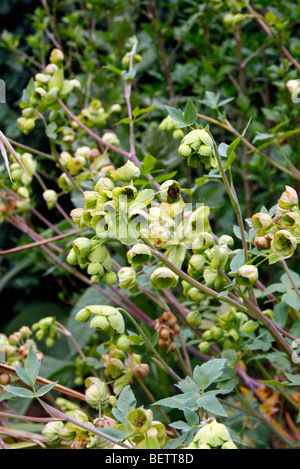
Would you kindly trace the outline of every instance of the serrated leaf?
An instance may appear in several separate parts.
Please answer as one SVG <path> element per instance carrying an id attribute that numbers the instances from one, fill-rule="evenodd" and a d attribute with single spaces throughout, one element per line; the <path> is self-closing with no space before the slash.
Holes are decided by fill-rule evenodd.
<path id="1" fill-rule="evenodd" d="M 211 414 L 220 416 L 224 417 L 228 416 L 223 407 L 215 396 L 209 395 L 204 395 L 204 396 L 199 399 L 198 399 L 197 403 L 200 408 L 202 408 L 207 412 Z"/>
<path id="2" fill-rule="evenodd" d="M 209 361 L 200 366 L 197 365 L 194 370 L 193 377 L 196 383 L 202 391 L 202 392 L 218 379 L 222 375 L 223 371 L 226 361 L 226 359 L 210 359 Z"/>

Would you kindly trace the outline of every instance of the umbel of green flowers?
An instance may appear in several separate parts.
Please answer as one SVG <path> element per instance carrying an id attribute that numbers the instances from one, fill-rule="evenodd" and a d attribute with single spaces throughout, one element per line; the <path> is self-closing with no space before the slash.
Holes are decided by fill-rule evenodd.
<path id="1" fill-rule="evenodd" d="M 270 264 L 274 263 L 282 259 L 286 259 L 292 256 L 300 240 L 300 216 L 297 193 L 291 186 L 286 186 L 277 203 L 275 216 L 271 217 L 268 213 L 258 212 L 252 216 L 252 225 L 256 232 L 253 244 L 256 249 L 264 254 L 268 255 Z"/>

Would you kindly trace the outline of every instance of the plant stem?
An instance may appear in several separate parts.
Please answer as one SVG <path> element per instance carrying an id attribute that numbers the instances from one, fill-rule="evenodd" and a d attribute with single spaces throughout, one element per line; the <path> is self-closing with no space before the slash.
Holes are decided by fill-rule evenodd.
<path id="1" fill-rule="evenodd" d="M 152 344 L 139 325 L 131 315 L 125 309 L 121 308 L 118 309 L 125 314 L 130 320 L 134 325 L 142 337 L 149 348 L 153 353 L 165 371 L 173 377 L 176 381 L 180 381 L 181 379 L 163 359 Z"/>

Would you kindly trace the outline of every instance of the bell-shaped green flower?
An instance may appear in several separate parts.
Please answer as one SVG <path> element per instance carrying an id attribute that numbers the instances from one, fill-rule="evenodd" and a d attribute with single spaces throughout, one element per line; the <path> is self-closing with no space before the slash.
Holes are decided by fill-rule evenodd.
<path id="1" fill-rule="evenodd" d="M 102 381 L 99 379 L 95 378 L 88 386 L 85 392 L 85 399 L 88 404 L 93 408 L 97 409 L 106 407 L 107 406 L 109 402 L 109 398 L 108 394 L 106 390 L 106 384 Z"/>
<path id="2" fill-rule="evenodd" d="M 284 259 L 288 258 L 292 256 L 297 246 L 297 239 L 287 230 L 278 230 L 271 242 L 271 253 L 275 254 L 279 259 Z"/>
<path id="3" fill-rule="evenodd" d="M 167 180 L 161 185 L 160 190 L 160 194 L 162 198 L 163 201 L 172 204 L 170 203 L 175 203 L 179 201 L 180 199 L 181 189 L 177 181 L 173 180 Z"/>
<path id="4" fill-rule="evenodd" d="M 54 208 L 56 204 L 58 199 L 58 195 L 57 194 L 54 190 L 49 189 L 43 192 L 43 198 L 45 201 L 47 205 L 47 208 L 50 210 Z"/>
<path id="5" fill-rule="evenodd" d="M 192 242 L 192 250 L 194 254 L 199 254 L 210 248 L 214 245 L 214 239 L 212 234 L 207 232 L 203 232 L 198 235 L 196 239 Z"/>
<path id="6" fill-rule="evenodd" d="M 153 287 L 160 289 L 166 289 L 171 288 L 176 286 L 178 282 L 178 276 L 170 269 L 166 267 L 160 267 L 156 269 L 155 269 L 151 275 L 150 280 Z"/>
<path id="7" fill-rule="evenodd" d="M 123 166 L 113 171 L 112 176 L 115 180 L 120 181 L 125 183 L 129 183 L 134 180 L 139 178 L 140 176 L 140 170 L 132 161 L 128 160 Z"/>
<path id="8" fill-rule="evenodd" d="M 253 265 L 249 265 L 245 264 L 244 266 L 240 267 L 237 274 L 236 279 L 239 284 L 247 287 L 251 287 L 252 286 L 257 282 L 258 278 L 258 271 L 257 267 Z"/>
<path id="9" fill-rule="evenodd" d="M 84 237 L 80 237 L 75 240 L 74 240 L 72 244 L 75 254 L 80 257 L 85 258 L 89 255 L 91 249 L 92 243 L 90 239 Z"/>
<path id="10" fill-rule="evenodd" d="M 298 197 L 297 193 L 293 188 L 289 186 L 285 186 L 285 190 L 281 195 L 278 201 L 278 205 L 281 209 L 286 210 L 290 210 L 295 206 L 298 204 Z"/>
<path id="11" fill-rule="evenodd" d="M 271 216 L 265 213 L 257 212 L 259 213 L 254 214 L 251 219 L 253 228 L 258 231 L 261 235 L 267 233 L 268 230 L 272 227 L 273 223 Z"/>
<path id="12" fill-rule="evenodd" d="M 147 432 L 151 426 L 153 419 L 153 414 L 151 410 L 141 409 L 143 408 L 137 408 L 139 409 L 134 409 L 128 413 L 126 420 L 126 423 L 129 429 L 134 432 L 140 434 Z"/>
<path id="13" fill-rule="evenodd" d="M 61 441 L 60 432 L 64 427 L 64 423 L 61 421 L 56 421 L 52 422 L 48 422 L 45 426 L 42 432 L 42 434 L 46 441 L 49 446 L 55 446 L 59 445 Z"/>
<path id="14" fill-rule="evenodd" d="M 151 260 L 152 256 L 152 254 L 149 247 L 143 244 L 135 244 L 127 253 L 127 259 L 130 264 L 139 265 L 147 263 Z"/>
<path id="15" fill-rule="evenodd" d="M 118 272 L 118 276 L 119 284 L 120 288 L 125 289 L 132 291 L 136 289 L 138 285 L 137 276 L 136 271 L 129 267 L 122 267 Z"/>

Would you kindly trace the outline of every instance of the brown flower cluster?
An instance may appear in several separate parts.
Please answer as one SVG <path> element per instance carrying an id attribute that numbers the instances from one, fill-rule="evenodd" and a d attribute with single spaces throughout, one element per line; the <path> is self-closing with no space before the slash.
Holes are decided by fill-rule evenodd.
<path id="1" fill-rule="evenodd" d="M 167 311 L 162 314 L 162 316 L 155 320 L 154 328 L 159 334 L 158 344 L 160 347 L 167 346 L 167 352 L 170 353 L 176 349 L 176 345 L 174 341 L 175 336 L 180 333 L 180 328 L 177 323 L 177 319 L 173 313 Z"/>

